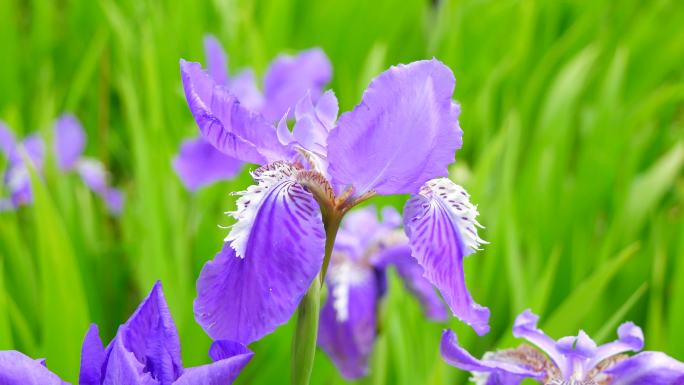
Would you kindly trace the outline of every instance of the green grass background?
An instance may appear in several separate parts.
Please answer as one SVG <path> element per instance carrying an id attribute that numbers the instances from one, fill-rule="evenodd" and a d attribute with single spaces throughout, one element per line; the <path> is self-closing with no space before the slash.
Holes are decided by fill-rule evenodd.
<path id="1" fill-rule="evenodd" d="M 437 346 L 441 329 L 452 326 L 473 353 L 516 344 L 509 331 L 514 315 L 529 307 L 542 316 L 542 328 L 555 337 L 574 333 L 581 327 L 601 341 L 612 340 L 618 323 L 630 319 L 645 328 L 648 349 L 662 350 L 684 360 L 684 226 L 682 222 L 684 142 L 684 3 L 679 1 L 447 0 L 436 5 L 424 0 L 352 0 L 178 1 L 102 0 L 18 1 L 0 0 L 0 116 L 19 134 L 38 131 L 49 137 L 53 118 L 65 110 L 80 116 L 89 134 L 87 153 L 103 159 L 113 171 L 115 183 L 124 187 L 127 199 L 124 215 L 114 220 L 76 177 L 59 175 L 52 166 L 43 180 L 34 180 L 35 204 L 15 212 L 0 214 L 0 349 L 19 349 L 34 357 L 47 357 L 49 368 L 76 383 L 81 341 L 89 322 L 98 322 L 107 341 L 157 279 L 161 279 L 181 335 L 185 366 L 206 363 L 209 340 L 192 320 L 193 283 L 203 263 L 219 249 L 228 220 L 222 213 L 235 207 L 229 192 L 245 188 L 251 182 L 246 172 L 233 182 L 217 184 L 194 195 L 184 191 L 170 165 L 181 139 L 197 131 L 181 92 L 178 59 L 203 60 L 202 36 L 214 32 L 228 49 L 232 70 L 250 65 L 261 75 L 275 54 L 322 46 L 334 64 L 333 88 L 344 111 L 356 104 L 370 79 L 390 65 L 435 56 L 451 67 L 457 76 L 456 98 L 462 103 L 463 149 L 459 151 L 451 176 L 470 191 L 481 212 L 482 236 L 492 244 L 467 260 L 467 280 L 476 300 L 492 309 L 492 332 L 482 339 L 455 320 L 446 326 L 425 321 L 416 302 L 394 278 L 385 302 L 370 376 L 360 384 L 464 384 L 469 376 L 440 362 Z M 282 384 L 288 380 L 292 322 L 253 346 L 257 354 L 239 379 L 239 384 Z M 344 384 L 325 355 L 319 350 L 311 384 Z M 401 206 L 406 197 L 374 198 L 374 203 Z"/>

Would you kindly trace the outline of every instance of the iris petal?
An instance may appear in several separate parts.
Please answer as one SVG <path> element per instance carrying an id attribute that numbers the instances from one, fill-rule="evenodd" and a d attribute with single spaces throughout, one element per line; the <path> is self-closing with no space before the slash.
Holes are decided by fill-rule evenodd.
<path id="1" fill-rule="evenodd" d="M 102 376 L 102 368 L 105 361 L 105 352 L 99 333 L 97 325 L 92 324 L 89 328 L 84 340 L 81 353 L 81 365 L 79 379 L 79 385 L 100 385 Z"/>
<path id="2" fill-rule="evenodd" d="M 233 178 L 240 170 L 243 164 L 242 162 L 234 158 L 230 157 L 219 151 L 202 138 L 183 140 L 179 153 L 173 160 L 173 167 L 187 189 L 194 191 L 201 187 L 208 185 L 221 180 L 225 180 Z"/>
<path id="3" fill-rule="evenodd" d="M 57 119 L 54 126 L 54 149 L 59 168 L 64 171 L 72 169 L 82 154 L 85 147 L 85 139 L 86 141 L 85 131 L 76 117 L 70 114 L 65 114 Z"/>
<path id="4" fill-rule="evenodd" d="M 68 385 L 43 365 L 43 360 L 35 360 L 17 351 L 0 351 L 0 384 L 7 385 Z"/>
<path id="5" fill-rule="evenodd" d="M 186 369 L 184 372 L 173 385 L 230 385 L 237 377 L 246 364 L 251 360 L 253 353 L 243 345 L 237 343 L 226 341 L 217 341 L 212 344 L 210 354 L 215 362 L 211 364 Z"/>
<path id="6" fill-rule="evenodd" d="M 466 287 L 463 265 L 464 257 L 477 249 L 482 241 L 477 234 L 476 227 L 477 210 L 469 201 L 465 190 L 447 179 L 443 178 L 428 182 L 421 190 L 420 194 L 414 195 L 407 201 L 404 211 L 404 225 L 409 238 L 413 256 L 425 271 L 425 277 L 438 288 L 454 315 L 472 327 L 480 335 L 487 333 L 489 329 L 488 323 L 490 311 L 474 302 Z"/>
<path id="7" fill-rule="evenodd" d="M 684 363 L 676 360 L 660 352 L 643 352 L 618 363 L 614 366 L 604 372 L 610 376 L 611 380 L 610 385 L 684 385 Z"/>
<path id="8" fill-rule="evenodd" d="M 382 195 L 414 193 L 428 180 L 449 174 L 446 166 L 454 162 L 454 153 L 461 145 L 462 132 L 458 122 L 459 108 L 451 100 L 455 84 L 455 79 L 450 69 L 435 59 L 392 67 L 373 80 L 364 94 L 361 103 L 351 111 L 341 115 L 336 128 L 331 131 L 328 142 L 329 173 L 332 177 L 333 185 L 338 192 L 353 186 L 356 196 L 372 190 Z"/>
<path id="9" fill-rule="evenodd" d="M 324 253 L 325 235 L 319 207 L 313 196 L 294 180 L 294 174 L 282 175 L 295 170 L 281 163 L 257 170 L 254 175 L 259 184 L 250 188 L 238 201 L 239 209 L 234 215 L 239 219 L 233 227 L 225 245 L 215 258 L 204 266 L 197 283 L 198 296 L 195 301 L 195 317 L 198 322 L 213 339 L 226 339 L 246 344 L 256 340 L 269 333 L 289 319 L 321 267 Z"/>

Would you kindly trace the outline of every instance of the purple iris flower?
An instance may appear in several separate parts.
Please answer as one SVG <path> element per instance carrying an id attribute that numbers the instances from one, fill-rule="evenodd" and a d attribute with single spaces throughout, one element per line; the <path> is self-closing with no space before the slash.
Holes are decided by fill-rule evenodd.
<path id="1" fill-rule="evenodd" d="M 479 385 L 519 385 L 526 377 L 539 383 L 550 385 L 684 385 L 684 364 L 660 352 L 647 351 L 631 356 L 624 353 L 640 351 L 644 345 L 642 329 L 631 322 L 623 323 L 618 329 L 618 340 L 598 346 L 583 330 L 576 336 L 565 337 L 555 341 L 543 333 L 537 326 L 539 317 L 527 310 L 518 316 L 513 327 L 514 336 L 525 339 L 537 348 L 525 345 L 515 348 L 486 353 L 480 361 L 459 346 L 455 333 L 449 330 L 444 331 L 441 343 L 441 353 L 446 362 L 453 366 L 472 372 L 474 382 Z"/>
<path id="2" fill-rule="evenodd" d="M 104 200 L 110 212 L 116 214 L 121 211 L 123 203 L 123 196 L 120 190 L 110 187 L 107 182 L 108 174 L 103 164 L 95 159 L 81 156 L 85 146 L 85 133 L 80 123 L 73 115 L 65 114 L 56 120 L 54 126 L 54 152 L 59 170 L 65 172 L 77 172 L 87 186 Z M 32 198 L 29 169 L 24 159 L 28 159 L 39 174 L 43 171 L 45 155 L 45 145 L 41 137 L 36 134 L 27 137 L 19 144 L 12 133 L 4 123 L 0 122 L 0 151 L 8 158 L 8 165 L 4 177 L 4 184 L 8 190 L 11 197 L 0 200 L 0 212 L 4 209 L 10 210 L 32 202 Z M 22 152 L 26 154 L 26 158 L 22 157 Z"/>
<path id="3" fill-rule="evenodd" d="M 401 227 L 401 218 L 398 212 L 389 206 L 383 209 L 382 221 L 378 221 L 375 207 L 369 206 L 363 209 L 353 211 L 345 217 L 337 237 L 328 273 L 326 279 L 329 290 L 328 298 L 322 310 L 318 342 L 321 347 L 331 358 L 342 375 L 348 379 L 356 379 L 365 376 L 368 371 L 368 362 L 375 341 L 377 328 L 377 313 L 380 300 L 385 293 L 386 269 L 393 265 L 408 289 L 418 298 L 428 318 L 435 320 L 445 320 L 448 315 L 446 308 L 433 287 L 423 276 L 423 270 L 411 255 L 408 239 Z"/>
<path id="4" fill-rule="evenodd" d="M 230 385 L 253 356 L 251 351 L 241 344 L 227 341 L 217 341 L 212 344 L 209 354 L 214 363 L 191 368 L 183 368 L 180 355 L 180 346 L 178 334 L 164 297 L 161 285 L 158 281 L 149 294 L 125 324 L 121 325 L 115 337 L 106 348 L 102 345 L 96 324 L 91 325 L 83 341 L 79 385 Z M 61 385 L 68 384 L 46 368 L 44 360 L 34 360 L 16 351 L 0 351 L 0 385 Z"/>
<path id="5" fill-rule="evenodd" d="M 256 112 L 244 106 L 228 87 L 219 83 L 197 63 L 180 61 L 182 79 L 188 104 L 204 138 L 224 154 L 244 161 L 264 165 L 252 173 L 256 184 L 240 193 L 237 210 L 230 213 L 236 220 L 216 258 L 205 265 L 197 283 L 198 296 L 194 303 L 196 319 L 212 338 L 234 340 L 246 344 L 259 339 L 287 321 L 316 277 L 324 277 L 337 230 L 344 214 L 355 205 L 375 195 L 414 194 L 405 207 L 404 222 L 413 256 L 423 269 L 427 280 L 437 287 L 453 313 L 481 334 L 488 332 L 489 310 L 475 303 L 466 289 L 463 268 L 463 258 L 477 249 L 482 240 L 477 235 L 476 209 L 463 189 L 447 179 L 448 168 L 462 142 L 462 132 L 458 120 L 460 108 L 452 99 L 455 83 L 452 71 L 438 60 L 433 59 L 392 67 L 372 81 L 358 106 L 337 119 L 338 105 L 334 93 L 326 92 L 314 103 L 311 91 L 296 104 L 294 111 L 283 113 L 277 126 L 271 123 L 274 115 Z M 265 83 L 265 96 L 291 94 L 273 74 Z M 296 59 L 288 58 L 282 67 L 318 73 L 320 69 L 297 66 Z M 295 120 L 291 131 L 286 123 L 289 117 Z"/>
<path id="6" fill-rule="evenodd" d="M 103 384 L 122 385 L 224 385 L 231 384 L 254 354 L 241 344 L 227 341 L 217 341 L 212 344 L 209 354 L 214 362 L 207 365 L 184 369 L 181 361 L 179 336 L 164 297 L 161 285 L 158 281 L 150 292 L 126 323 L 119 327 L 117 334 L 106 348 L 102 345 L 96 324 L 91 326 L 83 342 L 79 385 L 99 385 Z"/>
<path id="7" fill-rule="evenodd" d="M 204 40 L 205 54 L 208 65 L 208 70 L 216 84 L 224 87 L 239 100 L 241 105 L 252 112 L 260 114 L 270 122 L 275 122 L 291 109 L 309 91 L 314 101 L 320 96 L 322 87 L 330 81 L 332 70 L 331 64 L 323 52 L 317 49 L 307 50 L 294 57 L 280 56 L 272 62 L 264 78 L 264 95 L 258 89 L 253 70 L 246 69 L 231 78 L 228 73 L 227 56 L 221 45 L 215 37 L 207 36 Z M 174 169 L 187 189 L 193 191 L 221 180 L 232 179 L 240 170 L 244 162 L 235 157 L 226 154 L 218 150 L 201 137 L 183 140 L 178 154 L 173 161 Z"/>

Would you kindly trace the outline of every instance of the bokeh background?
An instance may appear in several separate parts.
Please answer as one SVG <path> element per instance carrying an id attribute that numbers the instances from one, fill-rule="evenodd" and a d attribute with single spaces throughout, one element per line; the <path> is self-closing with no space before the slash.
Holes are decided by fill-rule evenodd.
<path id="1" fill-rule="evenodd" d="M 196 136 L 196 129 L 181 92 L 178 59 L 203 60 L 202 37 L 213 32 L 228 50 L 232 71 L 249 66 L 261 74 L 274 55 L 320 45 L 334 62 L 332 84 L 344 111 L 356 104 L 370 79 L 390 65 L 435 56 L 451 67 L 457 76 L 456 98 L 461 102 L 464 145 L 452 170 L 452 178 L 466 187 L 481 210 L 482 236 L 492 244 L 467 260 L 467 280 L 476 300 L 492 308 L 492 333 L 481 339 L 455 320 L 448 325 L 426 322 L 416 302 L 394 278 L 383 306 L 371 375 L 360 384 L 464 384 L 469 376 L 440 362 L 437 346 L 441 329 L 452 326 L 473 353 L 517 344 L 510 334 L 512 318 L 527 307 L 542 315 L 542 328 L 555 337 L 574 333 L 581 327 L 602 342 L 614 338 L 617 324 L 630 319 L 644 327 L 648 346 L 684 360 L 684 226 L 682 222 L 684 142 L 684 3 L 680 1 L 398 0 L 268 0 L 262 1 L 0 0 L 0 115 L 20 136 L 36 130 L 49 137 L 53 119 L 66 110 L 78 115 L 89 134 L 87 153 L 105 161 L 128 199 L 122 216 L 114 219 L 75 176 L 64 177 L 49 167 L 43 183 L 34 185 L 35 203 L 18 211 L 0 214 L 0 349 L 19 349 L 34 357 L 47 357 L 49 366 L 67 380 L 76 382 L 81 340 L 90 322 L 98 322 L 107 341 L 157 279 L 161 279 L 181 334 L 185 366 L 207 362 L 208 339 L 192 319 L 193 283 L 203 263 L 218 251 L 230 220 L 222 213 L 235 207 L 230 192 L 245 188 L 251 182 L 246 170 L 236 181 L 221 183 L 193 194 L 184 191 L 170 164 L 183 137 Z M 282 384 L 288 380 L 292 322 L 253 346 L 257 353 L 238 382 L 242 384 Z M 329 360 L 319 350 L 311 384 L 343 384 Z M 405 197 L 372 199 L 373 204 L 402 206 Z"/>

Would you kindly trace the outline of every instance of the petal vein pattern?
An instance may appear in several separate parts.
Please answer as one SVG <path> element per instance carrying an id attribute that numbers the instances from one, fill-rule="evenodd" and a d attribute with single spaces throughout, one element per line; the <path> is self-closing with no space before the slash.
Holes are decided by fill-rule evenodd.
<path id="1" fill-rule="evenodd" d="M 287 322 L 321 267 L 324 253 L 325 233 L 318 205 L 310 192 L 297 182 L 299 169 L 284 162 L 277 162 L 254 171 L 253 175 L 258 184 L 244 192 L 238 202 L 238 209 L 232 214 L 238 221 L 233 227 L 222 250 L 213 261 L 208 262 L 203 269 L 197 284 L 198 297 L 195 301 L 195 317 L 212 338 L 231 340 L 246 344 L 255 341 Z"/>
<path id="2" fill-rule="evenodd" d="M 412 197 L 407 201 L 404 212 L 405 229 L 409 238 L 413 256 L 424 269 L 426 278 L 439 289 L 454 315 L 472 327 L 480 335 L 488 332 L 489 310 L 474 302 L 466 287 L 463 265 L 464 257 L 478 249 L 480 244 L 484 242 L 477 234 L 477 210 L 469 201 L 469 197 L 463 188 L 444 178 L 428 181 L 421 189 L 420 193 Z"/>

